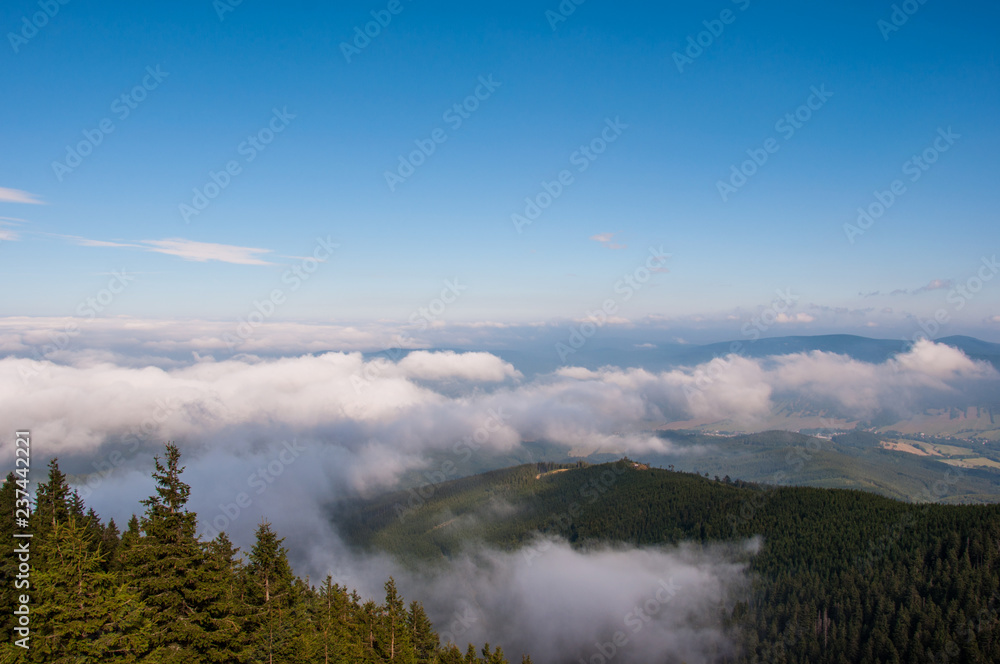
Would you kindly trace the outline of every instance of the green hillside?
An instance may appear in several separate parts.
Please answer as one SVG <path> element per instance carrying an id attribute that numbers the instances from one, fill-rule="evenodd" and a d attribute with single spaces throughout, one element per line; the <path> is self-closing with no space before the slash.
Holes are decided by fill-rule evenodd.
<path id="1" fill-rule="evenodd" d="M 752 482 L 814 487 L 859 489 L 910 502 L 979 503 L 1000 502 L 1000 451 L 993 445 L 946 437 L 906 437 L 859 431 L 847 431 L 834 435 L 832 439 L 779 430 L 748 434 L 723 436 L 688 430 L 655 432 L 668 441 L 679 451 L 668 455 L 645 455 L 644 460 L 656 466 L 721 477 L 729 476 Z M 569 457 L 565 446 L 539 441 L 526 444 L 509 453 L 494 455 L 479 453 L 460 458 L 448 452 L 428 456 L 428 471 L 412 471 L 402 479 L 401 486 L 407 488 L 439 483 L 502 468 L 537 462 L 575 463 L 579 461 L 601 463 L 621 458 L 622 452 L 597 452 L 584 457 Z M 903 443 L 922 455 L 881 447 L 883 443 Z"/>
<path id="2" fill-rule="evenodd" d="M 744 627 L 747 662 L 932 662 L 1000 662 L 1000 505 L 912 505 L 862 491 L 798 487 L 775 488 L 638 466 L 626 460 L 600 465 L 531 464 L 340 506 L 338 524 L 346 538 L 359 548 L 388 550 L 413 564 L 450 557 L 473 541 L 515 550 L 541 534 L 559 535 L 580 546 L 606 541 L 642 545 L 739 540 L 760 535 L 764 545 L 749 563 L 755 579 L 753 594 L 737 604 L 727 619 Z"/>

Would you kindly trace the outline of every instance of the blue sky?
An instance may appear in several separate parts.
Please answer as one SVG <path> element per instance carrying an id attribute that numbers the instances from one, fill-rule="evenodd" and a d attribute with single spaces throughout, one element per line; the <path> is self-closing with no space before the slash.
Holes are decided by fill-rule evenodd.
<path id="1" fill-rule="evenodd" d="M 285 297 L 275 316 L 286 321 L 404 321 L 455 277 L 467 288 L 443 318 L 452 321 L 536 321 L 580 317 L 616 294 L 615 284 L 642 267 L 652 246 L 671 257 L 619 310 L 624 319 L 712 320 L 738 331 L 743 313 L 770 304 L 776 289 L 792 289 L 801 299 L 796 334 L 841 329 L 888 337 L 945 308 L 949 331 L 1000 340 L 1000 279 L 986 278 L 971 297 L 955 294 L 998 249 L 996 155 L 1000 149 L 996 8 L 984 3 L 914 2 L 898 30 L 886 31 L 893 3 L 698 2 L 679 7 L 586 1 L 552 27 L 559 2 L 492 5 L 401 0 L 387 25 L 347 58 L 342 47 L 391 3 L 243 2 L 222 14 L 210 0 L 164 4 L 70 1 L 41 21 L 46 2 L 14 0 L 0 10 L 0 76 L 9 99 L 0 109 L 0 276 L 6 286 L 0 316 L 71 316 L 122 268 L 135 279 L 101 315 L 235 320 L 277 287 Z M 511 219 L 565 170 L 574 178 L 546 210 L 519 233 Z M 881 217 L 850 242 L 843 229 L 897 180 L 905 187 Z M 447 138 L 393 191 L 385 176 L 436 131 Z M 285 275 L 316 250 L 319 237 L 340 247 L 294 291 Z M 770 140 L 772 151 L 746 182 L 723 200 L 718 184 Z M 181 209 L 232 161 L 239 170 L 204 210 L 184 217 Z M 581 173 L 579 149 L 598 138 L 610 120 L 620 133 Z M 87 137 L 102 139 L 71 171 L 53 165 Z M 445 113 L 478 91 L 481 97 L 460 124 Z M 918 173 L 904 164 L 927 149 L 937 161 Z M 282 129 L 259 151 L 246 141 L 268 127 Z M 701 32 L 702 48 L 678 70 L 677 58 Z M 796 111 L 809 118 L 792 131 L 778 121 Z M 120 100 L 138 86 L 140 101 Z"/>

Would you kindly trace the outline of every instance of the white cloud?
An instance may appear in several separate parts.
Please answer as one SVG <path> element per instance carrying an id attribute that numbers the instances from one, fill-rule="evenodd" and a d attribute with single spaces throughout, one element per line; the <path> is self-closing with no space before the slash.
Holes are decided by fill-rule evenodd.
<path id="1" fill-rule="evenodd" d="M 406 378 L 435 381 L 453 379 L 482 382 L 501 382 L 509 378 L 522 378 L 521 374 L 512 365 L 489 353 L 481 352 L 456 353 L 452 351 L 439 352 L 413 351 L 397 363 L 397 367 Z"/>
<path id="2" fill-rule="evenodd" d="M 911 410 L 985 389 L 996 390 L 1000 375 L 987 363 L 976 362 L 951 347 L 923 340 L 888 362 L 870 363 L 831 353 L 809 352 L 754 359 L 730 354 L 693 367 L 656 372 L 640 369 L 567 367 L 526 381 L 511 364 L 492 354 L 415 351 L 399 361 L 342 351 L 274 358 L 246 355 L 215 361 L 202 350 L 192 358 L 190 344 L 217 345 L 224 327 L 210 328 L 183 322 L 96 319 L 88 324 L 89 341 L 126 334 L 138 342 L 128 354 L 81 345 L 54 352 L 45 361 L 32 360 L 33 351 L 50 342 L 49 330 L 29 327 L 35 320 L 0 319 L 0 350 L 28 356 L 0 358 L 0 429 L 30 428 L 49 454 L 88 454 L 117 437 L 141 430 L 151 444 L 173 439 L 197 449 L 223 449 L 238 453 L 263 441 L 299 437 L 341 450 L 337 468 L 344 486 L 359 488 L 393 481 L 399 474 L 427 463 L 427 453 L 449 450 L 458 442 L 478 435 L 476 449 L 483 454 L 509 451 L 525 441 L 546 441 L 574 449 L 645 453 L 685 452 L 648 432 L 662 422 L 690 419 L 729 419 L 754 425 L 768 415 L 776 399 L 792 397 L 812 399 L 860 419 L 882 409 Z M 344 326 L 319 337 L 319 346 L 371 344 L 381 332 Z M 292 345 L 323 327 L 282 325 L 266 338 L 272 348 Z"/>
<path id="3" fill-rule="evenodd" d="M 632 548 L 597 547 L 582 551 L 561 540 L 533 540 L 527 548 L 513 553 L 478 549 L 457 557 L 446 569 L 420 577 L 403 571 L 403 587 L 424 600 L 446 640 L 500 643 L 511 660 L 518 661 L 521 653 L 530 653 L 537 662 L 611 661 L 629 664 L 672 661 L 709 662 L 737 654 L 739 634 L 722 626 L 719 608 L 731 608 L 735 600 L 745 600 L 750 588 L 746 574 L 746 550 L 735 546 Z M 462 607 L 469 619 L 465 624 L 455 621 L 455 607 Z M 448 631 L 456 625 L 462 630 L 457 634 Z"/>
<path id="4" fill-rule="evenodd" d="M 42 204 L 44 204 L 36 195 L 21 190 L 9 188 L 0 187 L 0 203 Z"/>
<path id="5" fill-rule="evenodd" d="M 106 247 L 139 249 L 151 252 L 177 256 L 185 260 L 199 262 L 216 261 L 235 264 L 250 265 L 274 265 L 263 259 L 262 255 L 270 253 L 270 249 L 256 248 L 225 244 L 200 242 L 181 238 L 170 238 L 159 240 L 144 240 L 137 242 L 129 242 L 98 240 L 72 235 L 53 235 L 86 247 Z"/>
<path id="6" fill-rule="evenodd" d="M 800 312 L 792 314 L 780 313 L 775 317 L 775 321 L 780 324 L 797 323 L 812 323 L 815 319 L 812 315 Z"/>
<path id="7" fill-rule="evenodd" d="M 80 246 L 91 247 L 106 247 L 129 248 L 141 248 L 141 246 L 133 243 L 126 243 L 114 241 L 95 240 L 79 236 L 71 235 L 51 234 L 55 237 L 68 240 L 71 242 Z"/>
<path id="8" fill-rule="evenodd" d="M 270 265 L 273 264 L 259 257 L 263 254 L 270 253 L 270 249 L 254 248 L 223 244 L 199 242 L 180 238 L 170 238 L 162 240 L 145 240 L 141 242 L 149 251 L 177 256 L 186 260 L 199 262 L 214 261 L 247 265 Z"/>
<path id="9" fill-rule="evenodd" d="M 913 291 L 915 294 L 918 293 L 936 290 L 950 289 L 955 285 L 952 279 L 933 279 L 926 285 Z"/>
<path id="10" fill-rule="evenodd" d="M 590 237 L 590 239 L 600 243 L 604 247 L 614 250 L 623 249 L 627 248 L 627 245 L 617 243 L 613 242 L 613 238 L 617 233 L 599 233 Z"/>

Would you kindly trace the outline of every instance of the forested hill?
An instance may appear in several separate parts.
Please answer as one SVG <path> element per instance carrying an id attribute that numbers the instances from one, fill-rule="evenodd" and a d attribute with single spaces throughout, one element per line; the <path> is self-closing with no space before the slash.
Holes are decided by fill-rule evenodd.
<path id="1" fill-rule="evenodd" d="M 47 481 L 39 485 L 28 525 L 18 525 L 17 533 L 30 533 L 29 563 L 7 551 L 0 559 L 0 621 L 7 642 L 0 642 L 0 663 L 100 664 L 310 664 L 508 664 L 501 648 L 467 646 L 463 654 L 455 644 L 442 644 L 420 602 L 404 603 L 392 578 L 386 579 L 384 601 L 367 600 L 328 577 L 317 586 L 293 574 L 282 538 L 265 522 L 259 526 L 253 548 L 242 556 L 223 532 L 210 542 L 196 536 L 197 515 L 185 507 L 192 488 L 182 481 L 178 449 L 168 444 L 164 458 L 156 460 L 156 494 L 142 501 L 142 517 L 133 516 L 123 534 L 112 520 L 106 523 L 71 490 L 55 459 L 50 463 Z M 15 542 L 14 510 L 28 503 L 17 491 L 26 491 L 27 481 L 11 472 L 0 489 L 0 539 L 8 545 Z"/>
<path id="2" fill-rule="evenodd" d="M 340 529 L 357 547 L 387 550 L 413 561 L 453 555 L 471 540 L 517 549 L 539 534 L 560 535 L 579 546 L 604 541 L 649 545 L 741 539 L 760 535 L 764 544 L 749 566 L 755 577 L 753 595 L 738 603 L 728 619 L 744 627 L 747 662 L 801 663 L 886 662 L 999 662 L 1000 653 L 1000 505 L 914 505 L 859 491 L 755 485 L 648 468 L 626 460 L 610 464 L 561 466 L 554 464 L 532 464 L 394 494 L 338 508 Z"/>

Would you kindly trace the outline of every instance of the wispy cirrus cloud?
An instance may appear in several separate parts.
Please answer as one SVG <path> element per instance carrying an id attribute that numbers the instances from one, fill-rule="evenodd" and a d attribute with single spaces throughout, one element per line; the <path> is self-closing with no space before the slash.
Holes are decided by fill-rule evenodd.
<path id="1" fill-rule="evenodd" d="M 214 261 L 247 265 L 273 265 L 269 262 L 260 257 L 272 251 L 270 249 L 256 248 L 222 244 L 198 242 L 181 238 L 169 238 L 161 240 L 145 240 L 140 243 L 149 251 L 177 256 L 186 260 L 199 262 Z"/>
<path id="2" fill-rule="evenodd" d="M 109 247 L 132 248 L 142 248 L 141 245 L 113 241 L 95 240 L 73 235 L 51 234 L 52 236 L 67 240 L 80 246 L 91 247 Z"/>
<path id="3" fill-rule="evenodd" d="M 11 203 L 34 204 L 45 204 L 36 195 L 25 191 L 11 188 L 0 187 L 0 202 Z"/>
<path id="4" fill-rule="evenodd" d="M 81 246 L 95 247 L 130 248 L 176 256 L 189 261 L 201 262 L 214 261 L 244 265 L 273 265 L 273 263 L 264 259 L 264 255 L 270 253 L 270 249 L 247 247 L 226 244 L 201 242 L 180 238 L 169 238 L 158 240 L 143 240 L 136 242 L 127 242 L 98 240 L 72 235 L 53 235 Z"/>
<path id="5" fill-rule="evenodd" d="M 10 217 L 0 217 L 0 241 L 15 241 L 20 239 L 18 232 L 8 227 L 23 223 L 24 220 Z"/>

